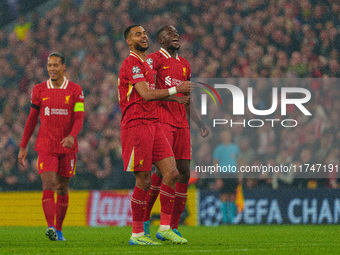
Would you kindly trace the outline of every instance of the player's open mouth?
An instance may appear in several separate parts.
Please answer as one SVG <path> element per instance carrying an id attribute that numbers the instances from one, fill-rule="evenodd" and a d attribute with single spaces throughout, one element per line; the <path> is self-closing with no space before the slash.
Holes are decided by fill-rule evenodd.
<path id="1" fill-rule="evenodd" d="M 178 47 L 179 45 L 179 40 L 178 39 L 174 39 L 173 38 L 172 43 L 175 47 Z"/>

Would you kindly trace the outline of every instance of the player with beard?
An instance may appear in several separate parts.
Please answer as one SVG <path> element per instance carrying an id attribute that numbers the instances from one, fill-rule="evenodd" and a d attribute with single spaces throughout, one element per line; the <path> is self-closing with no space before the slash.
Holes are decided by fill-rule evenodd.
<path id="1" fill-rule="evenodd" d="M 155 245 L 160 244 L 144 234 L 143 221 L 146 206 L 146 202 L 145 198 L 151 183 L 151 168 L 153 163 L 158 168 L 163 177 L 160 187 L 161 217 L 158 233 L 163 239 L 168 240 L 174 243 L 186 243 L 187 239 L 177 236 L 170 227 L 171 214 L 174 203 L 176 179 L 178 175 L 176 164 L 172 150 L 162 130 L 157 113 L 157 103 L 153 100 L 158 100 L 163 99 L 178 93 L 189 93 L 191 89 L 190 82 L 186 82 L 175 88 L 155 90 L 155 80 L 151 70 L 146 60 L 146 51 L 148 48 L 148 37 L 143 27 L 139 25 L 132 25 L 127 28 L 124 33 L 125 40 L 130 49 L 130 54 L 123 62 L 119 74 L 119 80 L 118 85 L 120 106 L 122 111 L 121 128 L 121 132 L 122 152 L 125 171 L 134 173 L 136 179 L 136 183 L 131 200 L 132 215 L 133 219 L 132 228 L 132 235 L 129 242 L 130 245 Z"/>
<path id="2" fill-rule="evenodd" d="M 190 178 L 190 168 L 191 150 L 189 125 L 186 116 L 188 114 L 201 130 L 201 136 L 206 137 L 209 133 L 205 126 L 194 109 L 194 105 L 191 99 L 190 104 L 183 104 L 186 95 L 182 94 L 178 94 L 163 101 L 157 101 L 158 116 L 159 116 L 162 128 L 173 150 L 176 160 L 176 164 L 179 174 L 175 189 L 175 199 L 173 211 L 171 217 L 171 227 L 176 234 L 181 236 L 178 227 L 180 217 L 185 207 L 187 196 L 188 183 Z M 157 32 L 157 38 L 161 46 L 160 51 L 147 55 L 147 61 L 156 76 L 156 89 L 173 89 L 190 80 L 191 74 L 191 70 L 190 65 L 187 60 L 179 56 L 177 52 L 180 48 L 178 31 L 172 26 L 164 26 Z M 150 213 L 160 191 L 160 187 L 162 182 L 162 174 L 157 168 L 155 172 L 152 176 L 152 183 L 147 195 L 147 206 L 144 219 L 144 230 L 147 235 L 150 235 L 149 227 L 150 223 Z M 157 234 L 157 238 L 162 240 L 161 236 Z M 190 115 L 190 105 L 193 107 Z"/>
<path id="3" fill-rule="evenodd" d="M 67 211 L 69 200 L 68 190 L 70 178 L 75 174 L 76 162 L 76 153 L 78 149 L 77 136 L 81 129 L 83 124 L 84 112 L 84 96 L 80 86 L 68 80 L 63 74 L 66 67 L 64 56 L 59 53 L 55 52 L 50 54 L 48 58 L 47 69 L 50 79 L 34 86 L 32 96 L 30 113 L 26 123 L 18 157 L 18 162 L 24 166 L 27 155 L 27 151 L 26 146 L 35 129 L 39 117 L 41 122 L 36 141 L 35 149 L 38 153 L 37 167 L 42 181 L 42 187 L 43 191 L 42 204 L 43 210 L 47 223 L 48 227 L 46 231 L 46 235 L 50 240 L 65 241 L 62 232 L 62 225 Z M 54 193 L 57 192 L 57 199 L 55 202 Z"/>

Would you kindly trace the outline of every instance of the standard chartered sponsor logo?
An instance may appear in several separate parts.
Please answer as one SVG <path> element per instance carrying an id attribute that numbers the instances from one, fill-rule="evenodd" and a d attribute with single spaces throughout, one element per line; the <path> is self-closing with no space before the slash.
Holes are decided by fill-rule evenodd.
<path id="1" fill-rule="evenodd" d="M 68 110 L 66 109 L 60 109 L 52 108 L 51 110 L 51 114 L 54 115 L 68 115 Z"/>
<path id="2" fill-rule="evenodd" d="M 172 84 L 176 86 L 178 86 L 182 84 L 183 82 L 183 81 L 173 78 L 172 80 Z"/>
<path id="3" fill-rule="evenodd" d="M 44 114 L 45 112 L 45 116 L 56 115 L 68 115 L 68 109 L 62 109 L 52 108 L 50 109 L 49 107 L 45 107 Z"/>

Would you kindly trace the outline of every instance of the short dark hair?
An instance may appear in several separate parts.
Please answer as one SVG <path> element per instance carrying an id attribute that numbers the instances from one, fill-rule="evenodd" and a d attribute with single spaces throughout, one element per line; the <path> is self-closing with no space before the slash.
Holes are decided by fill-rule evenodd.
<path id="1" fill-rule="evenodd" d="M 132 28 L 139 26 L 142 26 L 138 24 L 133 24 L 135 25 L 131 25 L 125 29 L 124 34 L 124 36 L 125 40 L 126 40 Z"/>
<path id="2" fill-rule="evenodd" d="M 66 63 L 65 58 L 61 53 L 57 52 L 55 52 L 51 53 L 48 57 L 49 58 L 53 56 L 59 57 L 61 59 L 61 63 L 64 64 Z"/>
<path id="3" fill-rule="evenodd" d="M 170 25 L 165 25 L 167 26 L 163 26 L 162 29 L 161 27 L 157 33 L 157 40 L 161 39 L 160 38 L 160 34 L 164 31 L 165 31 L 166 28 L 170 27 Z"/>

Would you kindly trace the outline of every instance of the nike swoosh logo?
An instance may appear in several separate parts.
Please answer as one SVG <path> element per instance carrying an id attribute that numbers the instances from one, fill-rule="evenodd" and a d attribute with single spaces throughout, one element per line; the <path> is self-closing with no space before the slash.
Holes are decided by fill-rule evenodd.
<path id="1" fill-rule="evenodd" d="M 171 66 L 164 66 L 163 69 L 166 69 L 170 67 Z"/>
<path id="2" fill-rule="evenodd" d="M 46 97 L 42 99 L 44 101 L 50 98 L 51 97 Z"/>

